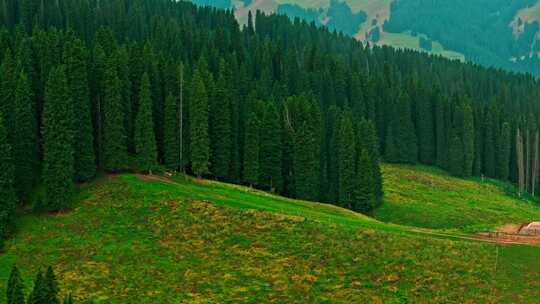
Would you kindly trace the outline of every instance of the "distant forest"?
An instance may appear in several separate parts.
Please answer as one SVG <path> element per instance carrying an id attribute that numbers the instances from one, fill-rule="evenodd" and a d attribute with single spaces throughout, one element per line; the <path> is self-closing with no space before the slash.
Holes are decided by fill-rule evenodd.
<path id="1" fill-rule="evenodd" d="M 457 176 L 481 175 L 518 182 L 516 135 L 518 127 L 529 145 L 538 127 L 540 86 L 535 78 L 385 47 L 367 48 L 354 39 L 299 20 L 293 21 L 284 16 L 257 14 L 241 29 L 230 11 L 198 7 L 188 2 L 167 0 L 60 0 L 56 1 L 2 0 L 0 4 L 0 202 L 4 236 L 12 230 L 16 205 L 24 201 L 38 210 L 58 211 L 69 208 L 76 184 L 92 180 L 98 173 L 135 172 L 150 173 L 164 169 L 251 186 L 292 197 L 331 203 L 363 213 L 370 213 L 381 204 L 383 195 L 380 160 L 396 163 L 437 165 Z M 519 156 L 531 164 L 535 149 L 528 145 Z"/>

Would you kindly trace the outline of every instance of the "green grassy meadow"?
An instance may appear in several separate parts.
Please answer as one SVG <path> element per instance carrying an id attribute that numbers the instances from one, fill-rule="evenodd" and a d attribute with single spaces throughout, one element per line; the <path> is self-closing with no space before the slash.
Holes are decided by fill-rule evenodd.
<path id="1" fill-rule="evenodd" d="M 15 236 L 7 242 L 5 251 L 0 257 L 0 288 L 4 289 L 11 265 L 17 262 L 25 278 L 28 292 L 34 271 L 51 264 L 57 272 L 63 292 L 72 291 L 78 299 L 92 299 L 100 303 L 532 303 L 540 297 L 540 248 L 524 246 L 497 246 L 490 244 L 429 235 L 414 227 L 430 227 L 422 222 L 422 213 L 409 217 L 416 209 L 397 208 L 405 214 L 389 213 L 390 207 L 405 202 L 396 195 L 411 175 L 447 179 L 445 175 L 432 169 L 395 166 L 384 166 L 387 196 L 385 205 L 375 217 L 394 217 L 391 221 L 401 225 L 389 224 L 329 205 L 287 199 L 244 187 L 178 176 L 171 180 L 149 179 L 134 175 L 107 177 L 81 188 L 73 210 L 64 214 L 24 214 Z M 448 189 L 441 188 L 438 200 L 426 207 L 439 219 L 447 221 L 449 227 L 458 227 L 458 223 L 445 215 L 452 209 L 443 201 Z M 515 214 L 498 214 L 499 218 L 519 219 L 528 212 L 534 215 L 537 210 L 521 201 L 512 201 L 506 208 L 518 207 Z M 486 218 L 470 217 L 471 225 L 484 224 Z M 499 204 L 505 193 L 493 190 L 492 197 L 500 196 Z M 421 195 L 409 189 L 404 196 Z M 477 207 L 488 209 L 489 203 Z M 463 181 L 474 185 L 476 181 Z"/>
<path id="2" fill-rule="evenodd" d="M 471 179 L 467 180 L 452 177 L 442 170 L 429 167 L 416 167 L 396 165 L 385 165 L 383 168 L 385 197 L 383 206 L 375 212 L 375 218 L 385 222 L 391 222 L 397 224 L 437 229 L 452 229 L 468 232 L 489 231 L 505 224 L 521 224 L 540 219 L 540 204 L 532 201 L 520 199 L 514 196 L 514 191 L 507 185 L 490 180 Z"/>
<path id="3" fill-rule="evenodd" d="M 426 52 L 433 55 L 439 55 L 448 59 L 453 60 L 465 61 L 465 56 L 460 53 L 445 49 L 439 42 L 433 40 L 433 45 L 432 50 L 428 52 L 420 47 L 420 38 L 421 34 L 414 36 L 410 32 L 398 33 L 393 33 L 385 32 L 382 34 L 381 43 L 383 44 L 392 46 L 396 48 L 409 49 L 421 52 Z"/>

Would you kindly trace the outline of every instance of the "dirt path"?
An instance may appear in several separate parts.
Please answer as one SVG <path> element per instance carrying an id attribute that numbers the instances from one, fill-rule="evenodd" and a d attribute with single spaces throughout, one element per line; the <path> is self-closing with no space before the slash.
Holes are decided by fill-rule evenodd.
<path id="1" fill-rule="evenodd" d="M 172 180 L 164 176 L 154 175 L 150 175 L 136 174 L 135 176 L 141 180 L 144 181 L 159 181 L 164 182 L 168 184 L 175 184 L 177 183 Z"/>
<path id="2" fill-rule="evenodd" d="M 486 233 L 474 235 L 462 235 L 454 234 L 442 233 L 431 231 L 415 229 L 410 230 L 419 234 L 451 238 L 455 239 L 471 241 L 475 241 L 487 243 L 511 245 L 519 245 L 540 246 L 540 237 L 532 236 L 512 235 L 501 233 L 498 234 L 494 233 Z"/>

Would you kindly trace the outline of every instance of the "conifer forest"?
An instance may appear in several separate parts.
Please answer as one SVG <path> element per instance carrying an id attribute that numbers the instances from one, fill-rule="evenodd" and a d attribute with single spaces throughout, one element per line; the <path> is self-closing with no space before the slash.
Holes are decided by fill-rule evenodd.
<path id="1" fill-rule="evenodd" d="M 368 48 L 348 37 L 288 17 L 256 13 L 242 29 L 229 11 L 196 7 L 190 3 L 164 0 L 107 1 L 77 0 L 66 1 L 3 0 L 0 13 L 1 98 L 0 151 L 1 162 L 2 216 L 8 232 L 15 206 L 21 202 L 31 202 L 35 208 L 52 211 L 68 208 L 75 183 L 89 182 L 98 172 L 152 171 L 164 168 L 251 186 L 296 198 L 328 202 L 368 214 L 382 202 L 382 177 L 379 162 L 437 165 L 457 176 L 481 175 L 519 182 L 516 134 L 518 129 L 524 134 L 531 165 L 538 122 L 540 86 L 536 78 L 385 47 Z M 536 186 L 529 182 L 526 189 Z"/>
<path id="2" fill-rule="evenodd" d="M 346 35 L 297 19 L 259 12 L 251 14 L 246 25 L 239 25 L 232 11 L 196 6 L 190 2 L 167 0 L 0 0 L 0 239 L 4 242 L 16 231 L 19 208 L 30 208 L 38 212 L 55 213 L 70 210 L 77 188 L 101 176 L 128 173 L 152 174 L 162 172 L 182 172 L 198 179 L 209 179 L 251 187 L 290 198 L 327 203 L 371 216 L 384 203 L 382 163 L 438 166 L 458 178 L 485 177 L 516 184 L 521 193 L 537 194 L 539 161 L 540 83 L 533 75 L 519 74 L 405 50 L 366 45 Z"/>

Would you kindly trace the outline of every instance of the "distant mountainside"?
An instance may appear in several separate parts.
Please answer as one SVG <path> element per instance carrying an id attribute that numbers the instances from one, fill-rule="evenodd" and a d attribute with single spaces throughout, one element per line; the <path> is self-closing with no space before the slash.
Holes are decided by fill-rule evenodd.
<path id="1" fill-rule="evenodd" d="M 246 23 L 249 11 L 261 10 L 266 13 L 278 13 L 305 20 L 353 36 L 359 40 L 379 45 L 386 45 L 423 51 L 453 59 L 466 60 L 484 65 L 522 72 L 529 72 L 540 77 L 540 0 L 455 0 L 451 1 L 439 0 L 192 0 L 196 4 L 213 6 L 223 8 L 234 8 L 239 23 Z"/>

